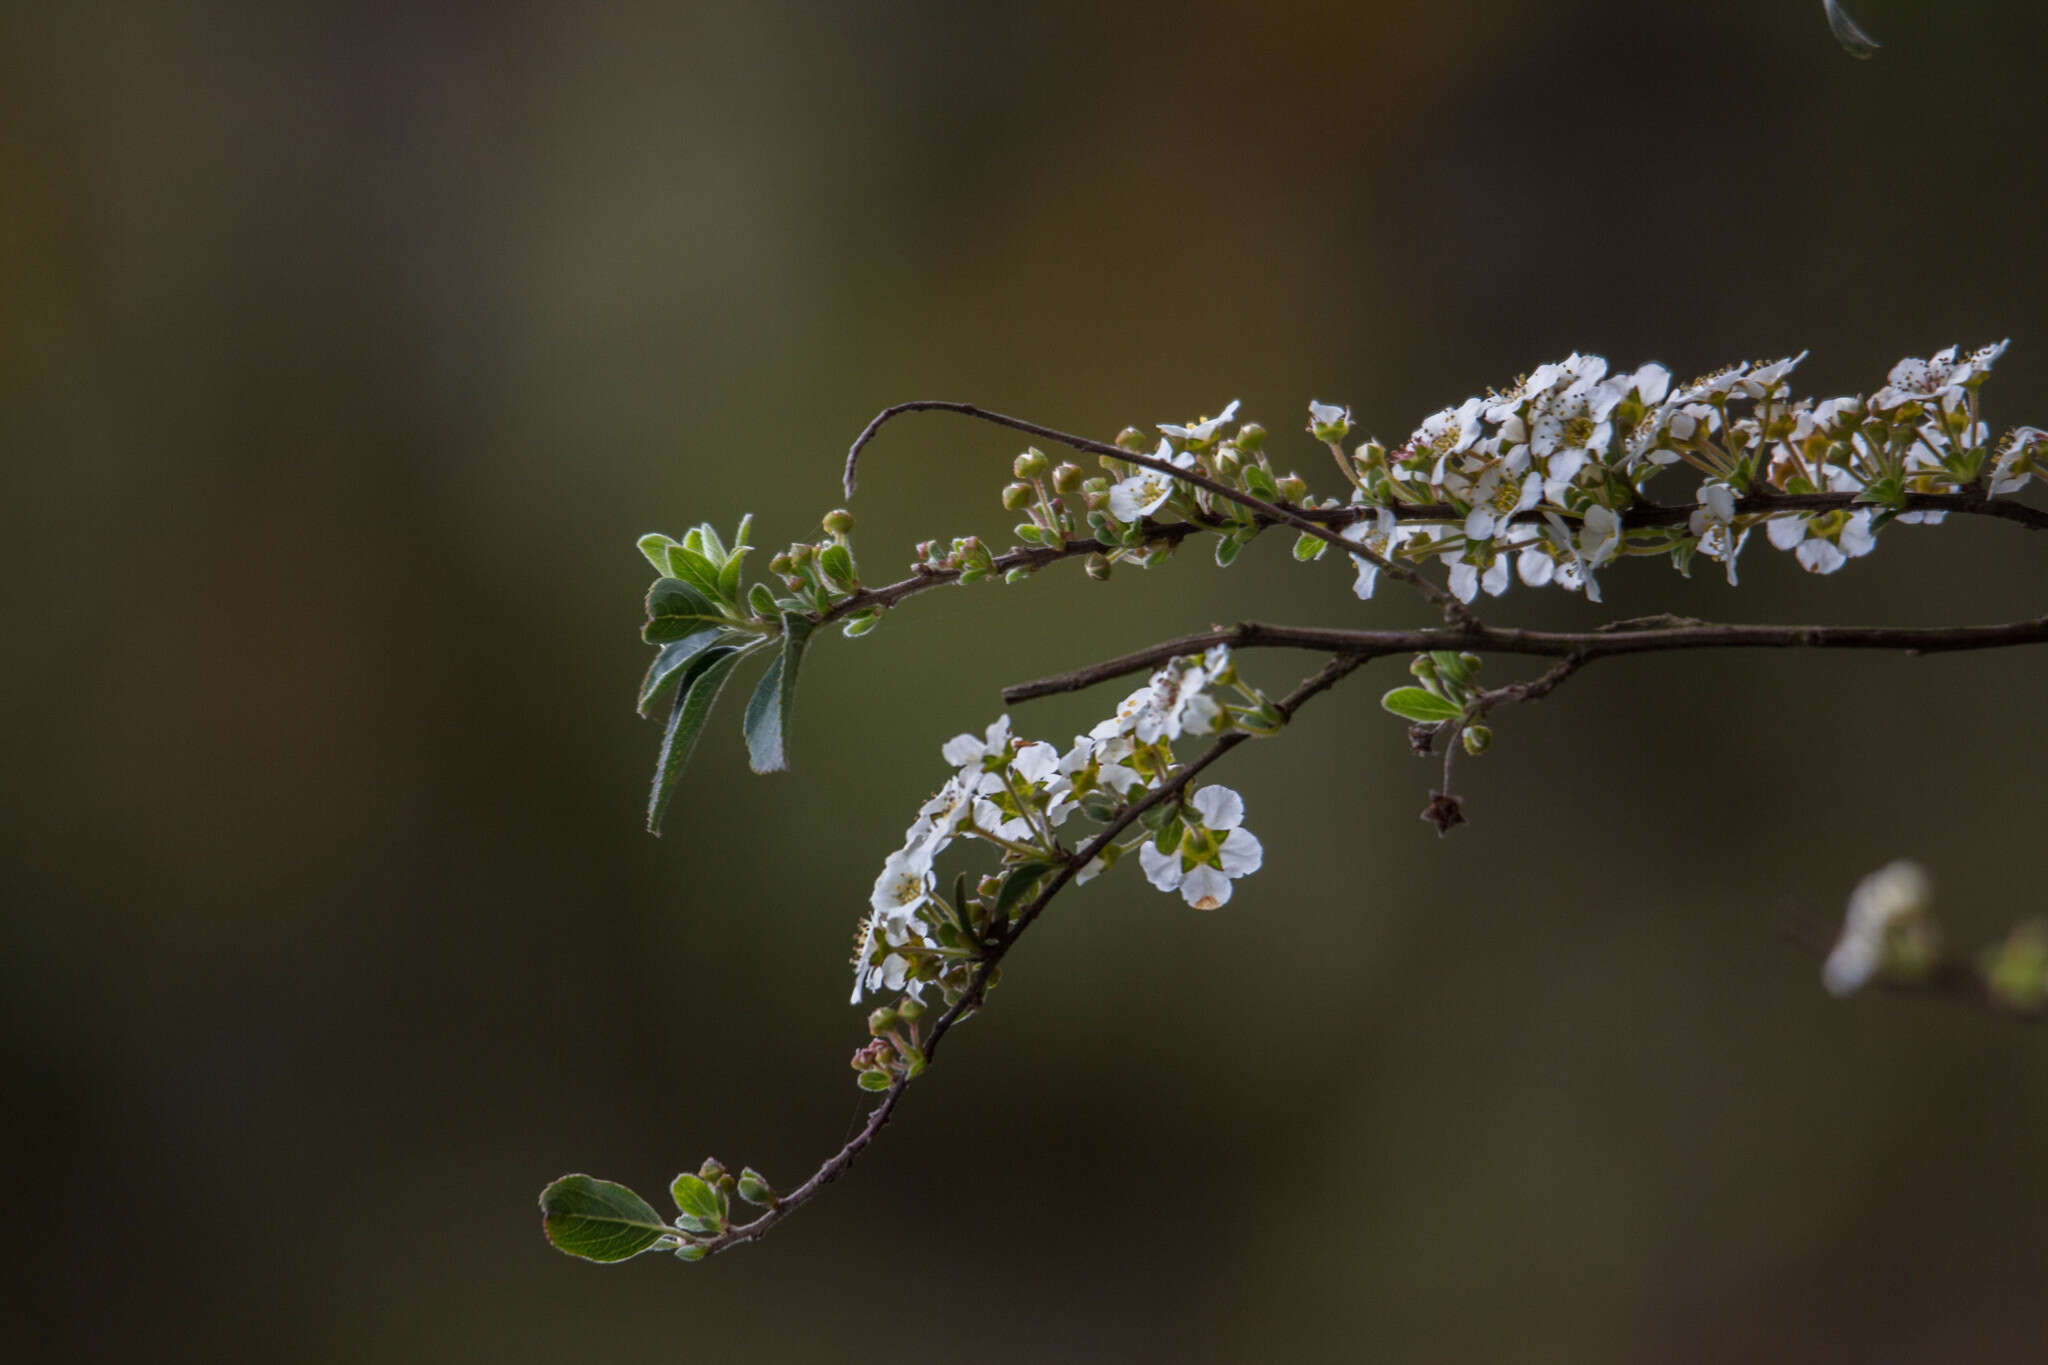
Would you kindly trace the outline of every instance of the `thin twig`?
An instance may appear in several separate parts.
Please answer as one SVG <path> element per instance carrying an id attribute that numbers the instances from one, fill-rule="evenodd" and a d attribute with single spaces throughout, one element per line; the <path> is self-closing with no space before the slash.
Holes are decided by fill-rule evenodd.
<path id="1" fill-rule="evenodd" d="M 944 1036 L 980 1004 L 998 964 L 1057 894 L 1116 838 L 1149 811 L 1177 797 L 1189 782 L 1217 759 L 1252 736 L 1236 730 L 1220 738 L 1138 802 L 1126 806 L 1102 832 L 1069 857 L 1005 929 L 991 929 L 989 945 L 962 995 L 938 1017 L 922 1040 L 922 1053 L 928 1069 Z M 883 1129 L 910 1083 L 907 1074 L 899 1075 L 857 1133 L 800 1186 L 781 1197 L 760 1217 L 695 1243 L 713 1254 L 758 1239 L 842 1174 Z M 1338 683 L 1366 661 L 1360 656 L 1336 657 L 1274 706 L 1285 721 L 1307 701 Z"/>
<path id="2" fill-rule="evenodd" d="M 1363 658 L 1451 649 L 1553 657 L 1576 657 L 1582 662 L 1619 655 L 1730 647 L 1898 650 L 1916 653 L 1942 653 L 2048 642 L 2048 616 L 2008 624 L 1938 628 L 1721 624 L 1616 632 L 1552 632 L 1483 626 L 1381 631 L 1294 627 L 1247 622 L 1179 637 L 1105 662 L 1002 689 L 1003 702 L 1012 705 L 1054 694 L 1081 690 L 1119 677 L 1153 670 L 1171 659 L 1222 644 L 1237 648 L 1292 648 Z"/>
<path id="3" fill-rule="evenodd" d="M 843 477 L 844 488 L 850 499 L 855 489 L 859 453 L 886 422 L 899 415 L 926 410 L 947 411 L 1038 436 L 1080 451 L 1094 453 L 1159 472 L 1243 507 L 1274 524 L 1283 524 L 1323 541 L 1413 587 L 1452 620 L 1468 622 L 1474 618 L 1467 608 L 1452 594 L 1408 566 L 1386 558 L 1287 505 L 1270 502 L 1217 481 L 1199 471 L 1082 436 L 1067 433 L 968 404 L 942 400 L 915 400 L 885 408 L 871 420 L 849 449 Z"/>

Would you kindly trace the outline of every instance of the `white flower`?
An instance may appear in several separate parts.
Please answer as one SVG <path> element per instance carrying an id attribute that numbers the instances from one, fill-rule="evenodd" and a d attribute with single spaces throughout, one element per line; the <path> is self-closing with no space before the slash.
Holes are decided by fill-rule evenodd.
<path id="1" fill-rule="evenodd" d="M 1701 486 L 1698 492 L 1699 505 L 1690 516 L 1688 529 L 1699 541 L 1700 552 L 1725 563 L 1728 582 L 1732 587 L 1737 585 L 1736 559 L 1749 534 L 1746 527 L 1739 536 L 1733 530 L 1736 502 L 1735 491 L 1724 482 L 1709 482 Z"/>
<path id="2" fill-rule="evenodd" d="M 2044 456 L 2048 456 L 2048 432 L 2029 426 L 2015 429 L 2000 446 L 1991 471 L 1989 488 L 1992 496 L 2018 491 L 2040 468 Z"/>
<path id="3" fill-rule="evenodd" d="M 1010 758 L 1011 719 L 1006 713 L 988 726 L 983 739 L 978 740 L 971 734 L 962 733 L 947 741 L 942 747 L 942 758 L 960 770 L 983 767 L 989 760 L 998 760 L 997 766 Z"/>
<path id="4" fill-rule="evenodd" d="M 1240 405 L 1238 400 L 1232 400 L 1218 416 L 1206 419 L 1192 426 L 1179 426 L 1160 423 L 1158 429 L 1167 436 L 1190 443 L 1199 444 L 1209 441 L 1219 427 L 1233 419 Z"/>
<path id="5" fill-rule="evenodd" d="M 1179 890 L 1187 904 L 1201 910 L 1217 909 L 1231 898 L 1231 881 L 1260 869 L 1264 850 L 1254 835 L 1241 828 L 1244 806 L 1238 794 L 1228 788 L 1209 786 L 1196 793 L 1190 804 L 1197 819 L 1190 819 L 1176 851 L 1160 853 L 1154 840 L 1148 840 L 1140 847 L 1140 860 L 1150 884 L 1162 891 Z"/>
<path id="6" fill-rule="evenodd" d="M 1823 979 L 1828 990 L 1837 996 L 1851 994 L 1887 968 L 1924 966 L 1938 949 L 1937 930 L 1928 916 L 1931 900 L 1931 881 L 1924 867 L 1901 859 L 1864 878 L 1851 895 L 1841 936 L 1824 964 Z"/>
<path id="7" fill-rule="evenodd" d="M 1596 504 L 1587 508 L 1584 514 L 1579 540 L 1579 555 L 1587 568 L 1598 567 L 1610 562 L 1619 551 L 1622 541 L 1622 521 L 1619 515 L 1607 507 Z"/>
<path id="8" fill-rule="evenodd" d="M 915 911 L 928 901 L 933 887 L 932 855 L 926 846 L 919 846 L 896 851 L 887 859 L 871 894 L 870 904 L 876 924 L 903 924 L 911 922 Z"/>
<path id="9" fill-rule="evenodd" d="M 1395 545 L 1399 524 L 1391 508 L 1379 507 L 1373 520 L 1360 520 L 1343 529 L 1340 535 L 1344 539 L 1363 546 L 1383 559 L 1389 555 Z M 1362 557 L 1353 555 L 1357 571 L 1353 591 L 1362 600 L 1369 600 L 1373 595 L 1379 571 L 1378 565 Z"/>
<path id="10" fill-rule="evenodd" d="M 1174 493 L 1177 481 L 1163 471 L 1140 467 L 1132 476 L 1113 485 L 1109 492 L 1110 511 L 1122 522 L 1136 522 L 1158 510 Z M 1184 451 L 1176 453 L 1170 442 L 1162 439 L 1152 458 L 1184 469 L 1193 467 L 1196 461 L 1192 453 Z"/>

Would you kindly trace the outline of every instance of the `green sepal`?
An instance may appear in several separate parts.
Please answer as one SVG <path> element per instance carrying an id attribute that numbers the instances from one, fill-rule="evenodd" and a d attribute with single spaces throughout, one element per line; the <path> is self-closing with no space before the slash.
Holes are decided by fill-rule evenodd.
<path id="1" fill-rule="evenodd" d="M 744 650 L 730 646 L 715 646 L 704 651 L 688 670 L 689 676 L 678 690 L 659 755 L 647 812 L 647 827 L 652 834 L 660 835 L 662 820 L 677 781 L 715 703 L 718 694 Z"/>
<path id="2" fill-rule="evenodd" d="M 659 644 L 681 639 L 708 626 L 726 626 L 730 621 L 702 591 L 684 580 L 672 576 L 659 579 L 650 587 L 646 599 L 646 621 L 641 635 L 648 644 Z"/>
<path id="3" fill-rule="evenodd" d="M 1381 700 L 1382 707 L 1393 714 L 1417 722 L 1433 722 L 1459 719 L 1464 713 L 1463 708 L 1420 687 L 1403 687 L 1390 690 Z"/>
<path id="4" fill-rule="evenodd" d="M 695 1174 L 684 1173 L 678 1175 L 671 1184 L 670 1194 L 682 1216 L 706 1225 L 692 1230 L 714 1232 L 722 1228 L 728 1216 L 729 1206 L 722 1192 Z"/>
<path id="5" fill-rule="evenodd" d="M 571 1174 L 550 1183 L 540 1196 L 544 1233 L 557 1250 L 592 1262 L 609 1263 L 627 1260 L 653 1247 L 659 1239 L 677 1235 L 641 1197 L 625 1186 L 581 1174 Z"/>
<path id="6" fill-rule="evenodd" d="M 1177 809 L 1161 824 L 1154 838 L 1154 847 L 1160 853 L 1169 855 L 1177 851 L 1182 841 L 1186 829 Z"/>
<path id="7" fill-rule="evenodd" d="M 639 694 L 638 709 L 641 716 L 651 718 L 656 706 L 685 675 L 688 665 L 706 649 L 718 641 L 725 632 L 715 627 L 710 627 L 660 647 L 643 680 Z"/>
<path id="8" fill-rule="evenodd" d="M 795 684 L 805 648 L 815 627 L 808 616 L 785 612 L 782 616 L 783 636 L 781 651 L 765 670 L 747 705 L 744 727 L 751 767 L 756 774 L 787 770 Z"/>

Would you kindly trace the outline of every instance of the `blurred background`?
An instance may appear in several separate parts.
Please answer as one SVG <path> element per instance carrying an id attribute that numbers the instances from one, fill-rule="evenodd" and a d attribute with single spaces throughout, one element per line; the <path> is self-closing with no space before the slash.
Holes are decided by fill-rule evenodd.
<path id="1" fill-rule="evenodd" d="M 709 1153 L 795 1184 L 857 1120 L 845 960 L 876 866 L 943 771 L 939 742 L 995 716 L 999 686 L 1239 616 L 1365 626 L 1427 621 L 1398 591 L 1359 604 L 1337 566 L 1297 567 L 1276 535 L 1223 575 L 1203 555 L 1097 587 L 1072 566 L 1021 586 L 928 593 L 858 643 L 826 637 L 807 666 L 791 776 L 748 776 L 730 696 L 658 841 L 639 823 L 658 727 L 635 718 L 643 533 L 756 514 L 760 546 L 814 535 L 848 442 L 879 406 L 911 397 L 961 398 L 1094 435 L 1244 405 L 1318 487 L 1328 464 L 1299 428 L 1309 398 L 1346 402 L 1379 435 L 1575 348 L 1683 373 L 1812 347 L 1797 392 L 1868 391 L 1900 356 L 2014 338 L 1987 395 L 1993 424 L 2048 423 L 2047 12 L 2036 3 L 1857 1 L 1879 59 L 1844 57 L 1814 3 L 1298 3 L 1256 5 L 11 5 L 0 44 L 0 411 L 12 663 L 1 676 L 0 1068 L 23 1229 L 0 1298 L 0 1353 L 12 1360 L 829 1360 L 902 1353 L 997 1360 L 1982 1361 L 2039 1352 L 2048 1261 L 2048 1036 L 1948 1005 L 1824 996 L 1818 961 L 1855 879 L 1898 854 L 1926 860 L 1966 948 L 2039 907 L 2046 656 L 1616 660 L 1499 723 L 1494 753 L 1459 770 L 1470 824 L 1442 842 L 1416 818 L 1433 778 L 1374 700 L 1402 674 L 1385 663 L 1229 765 L 1268 865 L 1210 916 L 1122 874 L 1063 900 L 856 1173 L 763 1245 L 704 1265 L 574 1263 L 542 1241 L 534 1197 L 552 1176 L 587 1169 L 654 1194 Z M 1876 556 L 1815 580 L 1757 540 L 1739 592 L 1650 563 L 1607 575 L 1609 613 L 1920 624 L 2038 614 L 2044 545 L 2002 522 L 1892 531 Z M 919 538 L 1004 530 L 1009 435 L 934 415 L 894 425 L 868 453 L 855 541 L 870 579 L 895 578 Z M 1062 740 L 1114 705 L 1121 687 L 1020 709 L 1019 731 Z M 1553 627 L 1601 619 L 1581 601 L 1515 589 L 1490 618 Z M 1282 691 L 1314 660 L 1267 655 L 1251 676 Z"/>

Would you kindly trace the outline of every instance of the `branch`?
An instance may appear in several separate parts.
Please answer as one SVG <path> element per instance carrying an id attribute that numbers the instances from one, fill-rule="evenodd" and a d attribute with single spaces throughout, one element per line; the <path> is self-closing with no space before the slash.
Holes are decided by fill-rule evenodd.
<path id="1" fill-rule="evenodd" d="M 1094 453 L 1159 472 L 1250 510 L 1269 524 L 1283 524 L 1321 540 L 1409 585 L 1442 610 L 1448 619 L 1464 622 L 1473 619 L 1465 605 L 1445 589 L 1424 578 L 1411 567 L 1390 560 L 1342 535 L 1290 505 L 1269 502 L 1212 479 L 1195 468 L 1186 468 L 1112 445 L 986 410 L 975 405 L 941 400 L 915 400 L 885 408 L 872 419 L 850 448 L 842 480 L 849 499 L 855 490 L 857 461 L 862 450 L 886 422 L 899 415 L 922 410 L 948 411 L 1041 437 L 1080 451 Z"/>
<path id="2" fill-rule="evenodd" d="M 1140 801 L 1125 807 L 1101 833 L 1068 857 L 1034 899 L 1015 915 L 1007 929 L 992 929 L 986 951 L 963 994 L 938 1017 L 922 1041 L 922 1053 L 928 1069 L 944 1036 L 980 1005 L 997 966 L 1031 924 L 1082 869 L 1147 812 L 1175 798 L 1194 777 L 1227 752 L 1253 736 L 1237 730 L 1221 737 Z M 899 1075 L 855 1136 L 828 1159 L 800 1186 L 782 1197 L 760 1217 L 697 1243 L 713 1254 L 760 1238 L 788 1215 L 817 1196 L 823 1188 L 843 1173 L 883 1129 L 911 1081 L 907 1073 Z M 1333 686 L 1366 662 L 1361 656 L 1336 657 L 1274 706 L 1285 721 L 1310 699 Z"/>
<path id="3" fill-rule="evenodd" d="M 1294 648 L 1366 659 L 1392 654 L 1451 649 L 1590 660 L 1620 655 L 1716 648 L 1793 648 L 1899 650 L 1918 654 L 1952 652 L 2048 642 L 2048 615 L 2031 620 L 1995 625 L 1932 628 L 1723 624 L 1702 624 L 1629 631 L 1551 632 L 1472 625 L 1466 628 L 1374 631 L 1294 627 L 1247 622 L 1180 637 L 1101 663 L 1003 689 L 1002 698 L 1009 705 L 1060 693 L 1078 691 L 1115 678 L 1155 669 L 1170 659 L 1221 644 L 1237 648 Z"/>

